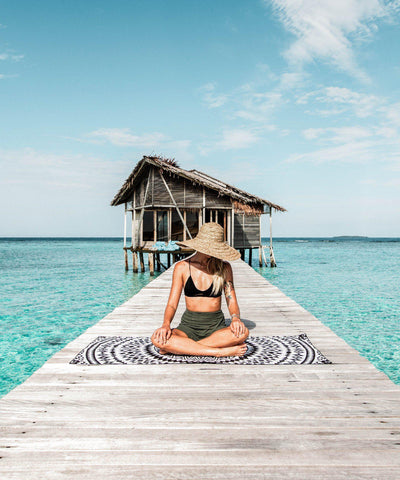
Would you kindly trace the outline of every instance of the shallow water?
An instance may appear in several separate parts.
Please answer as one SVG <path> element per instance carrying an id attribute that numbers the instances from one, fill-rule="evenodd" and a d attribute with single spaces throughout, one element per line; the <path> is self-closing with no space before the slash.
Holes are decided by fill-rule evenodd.
<path id="1" fill-rule="evenodd" d="M 56 352 L 142 288 L 150 279 L 148 272 L 135 274 L 123 270 L 122 239 L 0 239 L 0 396 L 5 394 L 28 377 Z M 285 293 L 312 313 L 391 378 L 396 383 L 400 384 L 400 330 L 399 311 L 400 285 L 400 240 L 390 239 L 348 241 L 327 239 L 275 239 L 273 245 L 278 268 L 258 268 L 258 254 L 253 257 L 253 267 Z"/>
<path id="2" fill-rule="evenodd" d="M 331 239 L 304 239 L 300 242 L 292 239 L 282 239 L 274 241 L 274 252 L 278 268 L 258 268 L 258 262 L 253 261 L 254 268 L 286 294 L 310 312 L 369 360 L 379 369 L 385 372 L 393 382 L 400 385 L 400 239 L 335 240 Z"/>

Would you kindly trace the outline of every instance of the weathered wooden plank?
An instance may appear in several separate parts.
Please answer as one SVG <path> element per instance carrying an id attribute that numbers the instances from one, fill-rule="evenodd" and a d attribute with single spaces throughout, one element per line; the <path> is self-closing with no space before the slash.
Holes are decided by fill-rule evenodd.
<path id="1" fill-rule="evenodd" d="M 307 333 L 311 341 L 335 363 L 322 365 L 216 365 L 208 364 L 96 366 L 75 365 L 67 363 L 78 351 L 99 335 L 149 335 L 160 325 L 171 282 L 172 268 L 159 276 L 140 292 L 63 348 L 24 382 L 0 400 L 2 432 L 0 471 L 1 479 L 84 479 L 102 475 L 108 478 L 162 479 L 271 479 L 396 479 L 400 477 L 400 388 L 319 320 L 260 276 L 243 262 L 233 262 L 236 288 L 243 319 L 253 335 L 276 335 Z M 184 309 L 183 297 L 173 322 L 177 323 Z M 222 310 L 228 315 L 225 303 Z"/>

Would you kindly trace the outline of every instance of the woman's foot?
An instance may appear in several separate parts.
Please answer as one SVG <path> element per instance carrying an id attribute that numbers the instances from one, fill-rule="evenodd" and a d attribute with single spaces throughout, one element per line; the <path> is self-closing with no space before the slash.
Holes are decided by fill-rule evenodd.
<path id="1" fill-rule="evenodd" d="M 247 345 L 244 343 L 235 346 L 219 348 L 219 352 L 216 356 L 220 357 L 231 356 L 242 356 L 246 353 L 247 349 Z"/>
<path id="2" fill-rule="evenodd" d="M 234 356 L 243 356 L 247 350 L 247 345 L 244 343 L 241 344 L 229 347 L 223 347 L 214 349 L 216 350 L 216 351 L 215 355 L 210 355 L 213 356 L 219 357 Z M 165 350 L 159 347 L 159 352 L 160 354 L 164 354 L 169 353 Z M 186 354 L 189 355 L 200 355 L 198 354 L 193 353 L 191 354 Z"/>

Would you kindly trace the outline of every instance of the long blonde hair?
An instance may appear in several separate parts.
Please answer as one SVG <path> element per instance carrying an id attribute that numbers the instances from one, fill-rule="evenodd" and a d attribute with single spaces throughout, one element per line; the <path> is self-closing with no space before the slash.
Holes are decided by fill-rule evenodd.
<path id="1" fill-rule="evenodd" d="M 212 294 L 214 295 L 222 291 L 223 287 L 224 287 L 226 274 L 225 269 L 225 265 L 223 260 L 211 256 L 207 261 L 207 272 L 213 276 L 212 287 Z"/>

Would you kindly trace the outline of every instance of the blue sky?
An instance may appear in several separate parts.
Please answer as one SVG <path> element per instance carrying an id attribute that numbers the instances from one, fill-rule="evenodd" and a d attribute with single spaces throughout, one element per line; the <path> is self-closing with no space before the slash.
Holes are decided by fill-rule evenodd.
<path id="1" fill-rule="evenodd" d="M 123 209 L 109 206 L 110 201 L 143 154 L 159 154 L 176 159 L 182 168 L 197 168 L 287 208 L 288 212 L 273 215 L 275 236 L 320 236 L 343 235 L 400 236 L 400 55 L 400 2 L 377 0 L 238 0 L 166 1 L 17 1 L 0 1 L 0 197 L 0 236 L 121 236 L 123 229 Z"/>

